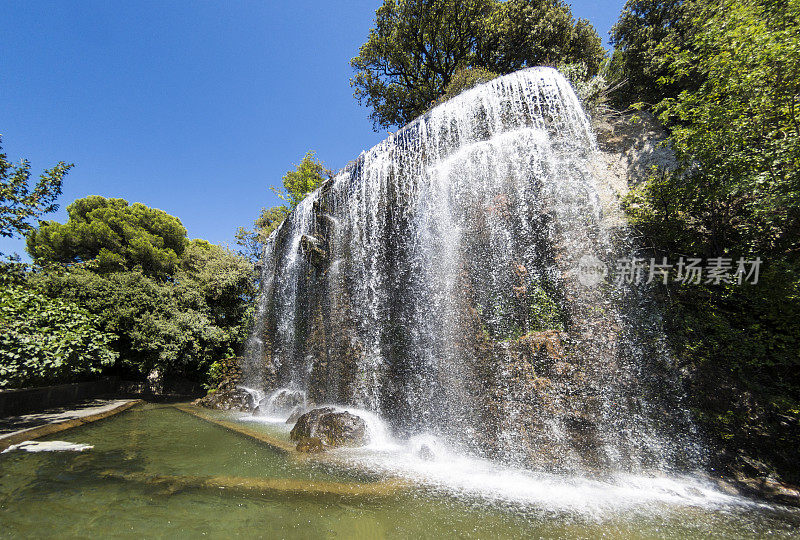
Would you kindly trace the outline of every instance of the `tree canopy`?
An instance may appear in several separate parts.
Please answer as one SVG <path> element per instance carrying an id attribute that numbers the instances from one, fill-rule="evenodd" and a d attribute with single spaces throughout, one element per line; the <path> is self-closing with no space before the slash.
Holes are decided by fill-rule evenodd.
<path id="1" fill-rule="evenodd" d="M 113 369 L 124 376 L 142 377 L 155 368 L 167 375 L 176 375 L 202 380 L 211 364 L 239 347 L 246 337 L 255 290 L 252 264 L 241 256 L 202 240 L 188 240 L 186 230 L 178 218 L 139 203 L 129 204 L 125 200 L 91 196 L 76 201 L 68 207 L 69 220 L 63 224 L 47 220 L 28 234 L 28 249 L 38 266 L 38 271 L 28 276 L 25 284 L 33 294 L 44 295 L 54 306 L 60 302 L 81 307 L 101 334 L 105 345 L 118 359 Z M 30 310 L 20 315 L 20 325 L 36 328 L 39 315 Z"/>
<path id="2" fill-rule="evenodd" d="M 499 74 L 508 73 L 528 66 L 566 62 L 583 62 L 588 66 L 589 76 L 596 74 L 604 53 L 601 40 L 592 26 L 585 20 L 574 21 L 568 5 L 558 0 L 385 0 L 376 13 L 375 26 L 351 63 L 356 73 L 351 80 L 355 98 L 372 109 L 371 117 L 376 124 L 385 127 L 404 125 L 427 110 L 433 102 L 442 96 L 456 73 L 467 68 L 478 68 Z"/>
<path id="3" fill-rule="evenodd" d="M 140 267 L 146 275 L 162 277 L 172 274 L 188 242 L 186 230 L 179 219 L 161 210 L 150 208 L 140 203 L 130 204 L 123 199 L 107 198 L 94 195 L 77 200 L 66 208 L 70 219 L 64 224 L 53 221 L 45 221 L 27 235 L 27 250 L 34 260 L 65 264 L 90 263 L 100 272 L 118 271 Z"/>
<path id="4" fill-rule="evenodd" d="M 671 130 L 671 139 L 679 158 L 688 166 L 680 175 L 658 174 L 634 193 L 637 203 L 632 214 L 636 222 L 676 250 L 684 249 L 713 256 L 732 250 L 745 253 L 797 253 L 800 249 L 800 112 L 797 102 L 800 85 L 800 1 L 749 0 L 742 2 L 724 2 L 724 10 L 715 2 L 694 2 L 691 17 L 683 22 L 693 26 L 688 43 L 664 53 L 662 73 L 655 86 L 664 97 L 654 106 L 664 124 Z M 647 81 L 646 67 L 639 67 L 635 77 Z M 682 234 L 683 241 L 667 238 L 666 230 Z M 692 78 L 694 88 L 685 88 L 680 82 Z M 667 207 L 658 201 L 669 201 Z"/>
<path id="5" fill-rule="evenodd" d="M 308 151 L 299 164 L 297 164 L 293 170 L 289 170 L 282 178 L 282 182 L 283 190 L 273 187 L 270 189 L 288 204 L 288 210 L 291 211 L 310 193 L 316 189 L 322 182 L 332 175 L 331 171 L 325 168 L 324 164 L 318 160 L 314 151 Z"/>
<path id="6" fill-rule="evenodd" d="M 73 166 L 62 161 L 57 163 L 53 168 L 43 171 L 34 187 L 30 185 L 31 174 L 29 161 L 23 159 L 17 166 L 7 161 L 7 155 L 2 150 L 2 141 L 0 137 L 0 236 L 9 237 L 26 233 L 33 228 L 29 221 L 43 215 L 58 210 L 58 205 L 54 202 L 61 193 L 63 180 L 67 173 Z"/>
<path id="7" fill-rule="evenodd" d="M 124 376 L 140 378 L 156 367 L 167 376 L 176 375 L 201 381 L 212 363 L 240 347 L 246 338 L 250 321 L 250 311 L 255 293 L 252 265 L 245 259 L 225 249 L 202 240 L 188 242 L 168 281 L 146 275 L 139 266 L 129 270 L 98 272 L 91 264 L 68 267 L 47 267 L 29 277 L 29 286 L 48 297 L 54 302 L 64 301 L 79 305 L 94 317 L 98 328 L 103 332 L 114 337 L 108 346 L 120 357 L 113 371 Z"/>
<path id="8" fill-rule="evenodd" d="M 705 3 L 701 0 L 627 0 L 618 22 L 611 29 L 611 42 L 614 46 L 609 72 L 612 77 L 622 82 L 621 91 L 617 93 L 617 103 L 626 106 L 638 101 L 653 106 L 666 97 L 674 97 L 683 90 L 693 90 L 699 87 L 703 79 L 703 74 L 695 69 L 696 65 L 692 62 L 684 63 L 680 72 L 676 71 L 676 56 L 694 47 L 695 35 L 702 27 L 695 23 Z"/>

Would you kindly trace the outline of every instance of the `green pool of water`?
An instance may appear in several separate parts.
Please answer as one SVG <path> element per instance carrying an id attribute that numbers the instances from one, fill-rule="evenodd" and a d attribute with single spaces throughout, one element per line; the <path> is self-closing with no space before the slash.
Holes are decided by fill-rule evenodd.
<path id="1" fill-rule="evenodd" d="M 290 459 L 253 440 L 168 407 L 146 405 L 96 423 L 69 430 L 44 439 L 91 444 L 95 447 L 84 452 L 31 453 L 16 451 L 0 454 L 0 537 L 157 537 L 163 537 L 364 538 L 620 538 L 792 537 L 797 534 L 800 520 L 793 510 L 752 506 L 715 509 L 673 507 L 651 512 L 618 512 L 599 516 L 504 504 L 416 488 L 389 497 L 371 496 L 348 498 L 329 495 L 184 488 L 146 480 L 152 478 L 232 477 L 290 479 L 312 482 L 362 483 L 376 479 L 323 464 Z"/>

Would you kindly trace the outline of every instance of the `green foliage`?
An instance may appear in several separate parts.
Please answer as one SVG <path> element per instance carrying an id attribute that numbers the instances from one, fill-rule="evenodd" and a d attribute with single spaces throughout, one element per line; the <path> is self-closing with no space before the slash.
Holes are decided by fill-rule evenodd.
<path id="1" fill-rule="evenodd" d="M 40 271 L 30 278 L 31 284 L 55 301 L 65 300 L 80 305 L 94 315 L 103 330 L 118 336 L 113 345 L 120 358 L 116 369 L 126 376 L 142 377 L 155 368 L 168 375 L 179 375 L 202 381 L 210 364 L 230 349 L 236 349 L 246 337 L 254 289 L 252 264 L 242 257 L 202 240 L 187 241 L 185 229 L 177 218 L 138 203 L 130 205 L 124 200 L 92 196 L 76 201 L 68 207 L 68 223 L 44 222 L 28 236 L 28 250 L 40 266 Z"/>
<path id="2" fill-rule="evenodd" d="M 750 2 L 729 2 L 722 11 L 715 5 L 693 5 L 697 15 L 691 22 L 703 31 L 695 32 L 691 46 L 673 55 L 667 83 L 698 74 L 702 82 L 694 91 L 684 90 L 675 96 L 663 99 L 657 106 L 661 119 L 671 130 L 671 142 L 685 169 L 674 173 L 655 171 L 653 177 L 630 195 L 626 203 L 635 223 L 659 245 L 679 253 L 698 253 L 710 256 L 731 252 L 783 256 L 800 250 L 800 112 L 797 101 L 800 90 L 800 4 L 796 0 L 789 2 Z"/>
<path id="3" fill-rule="evenodd" d="M 34 260 L 45 263 L 59 263 L 64 264 L 87 263 L 98 272 L 105 273 L 140 268 L 145 275 L 164 278 L 174 271 L 187 244 L 186 231 L 179 219 L 157 209 L 153 209 L 139 203 L 130 204 L 122 199 L 109 199 L 99 196 L 89 196 L 76 201 L 67 208 L 69 219 L 65 224 L 49 221 L 41 222 L 38 228 L 30 232 L 27 237 L 27 250 Z"/>
<path id="4" fill-rule="evenodd" d="M 376 13 L 375 26 L 351 63 L 356 73 L 351 80 L 355 98 L 372 109 L 371 117 L 376 125 L 387 127 L 406 124 L 427 110 L 431 104 L 443 95 L 458 72 L 467 68 L 479 68 L 499 74 L 507 73 L 529 66 L 562 62 L 584 62 L 589 68 L 591 75 L 595 74 L 605 53 L 600 40 L 592 26 L 585 20 L 574 21 L 569 6 L 558 0 L 395 0 L 385 0 Z"/>
<path id="5" fill-rule="evenodd" d="M 516 340 L 528 333 L 549 330 L 564 330 L 564 316 L 558 304 L 542 285 L 536 282 L 531 282 L 524 286 L 516 288 L 514 293 L 496 296 L 487 307 L 477 307 L 478 311 L 484 321 L 484 331 L 489 339 L 500 341 Z"/>
<path id="6" fill-rule="evenodd" d="M 283 191 L 274 187 L 270 189 L 281 199 L 287 203 L 289 211 L 293 210 L 307 195 L 313 191 L 326 179 L 332 175 L 332 172 L 324 167 L 323 163 L 316 158 L 316 153 L 309 150 L 299 164 L 295 166 L 295 169 L 288 171 L 282 178 Z"/>
<path id="7" fill-rule="evenodd" d="M 574 20 L 569 5 L 559 0 L 509 0 L 502 2 L 493 2 L 492 10 L 488 18 L 482 22 L 482 31 L 477 52 L 479 65 L 498 73 L 509 73 L 529 66 L 580 63 L 586 65 L 588 78 L 596 74 L 605 55 L 601 40 L 593 26 L 585 19 Z"/>
<path id="8" fill-rule="evenodd" d="M 7 155 L 3 152 L 0 144 L 0 237 L 11 237 L 18 234 L 25 234 L 32 228 L 29 221 L 40 216 L 58 210 L 58 205 L 54 202 L 61 193 L 63 178 L 74 165 L 60 162 L 54 167 L 43 172 L 32 190 L 30 184 L 30 163 L 26 160 L 22 160 L 18 165 L 14 165 L 7 160 Z"/>
<path id="9" fill-rule="evenodd" d="M 716 202 L 705 199 L 701 185 L 695 182 L 683 181 L 679 174 L 654 167 L 649 178 L 631 190 L 621 203 L 631 223 L 641 234 L 657 243 L 660 250 L 669 253 L 680 253 L 703 254 L 706 250 L 708 243 L 705 234 L 699 234 L 707 229 L 698 226 L 698 220 L 702 218 L 703 211 L 701 206 Z"/>
<path id="10" fill-rule="evenodd" d="M 726 2 L 722 11 L 715 5 L 702 6 L 693 22 L 699 29 L 691 47 L 675 56 L 673 80 L 679 80 L 693 73 L 700 73 L 703 83 L 694 91 L 683 91 L 677 97 L 665 99 L 659 106 L 661 120 L 671 126 L 673 143 L 680 159 L 695 164 L 689 173 L 706 202 L 691 201 L 700 208 L 693 213 L 712 247 L 718 252 L 728 247 L 759 253 L 797 253 L 800 248 L 800 53 L 800 4 L 797 0 L 777 1 L 750 0 L 745 2 Z"/>
<path id="11" fill-rule="evenodd" d="M 609 83 L 606 75 L 608 60 L 602 64 L 600 71 L 594 75 L 590 75 L 592 70 L 583 62 L 557 64 L 557 68 L 572 85 L 585 110 L 592 119 L 612 111 L 608 104 L 609 96 L 613 89 Z"/>
<path id="12" fill-rule="evenodd" d="M 117 357 L 111 346 L 116 337 L 112 333 L 101 331 L 99 319 L 72 302 L 61 299 L 53 299 L 17 285 L 8 285 L 0 289 L 0 387 L 19 387 L 77 380 L 98 373 L 105 367 L 113 364 Z"/>
<path id="13" fill-rule="evenodd" d="M 458 68 L 474 65 L 474 59 L 482 24 L 492 11 L 492 0 L 385 0 L 376 12 L 375 28 L 370 30 L 367 42 L 360 48 L 359 55 L 350 61 L 356 73 L 351 82 L 356 100 L 372 109 L 371 117 L 375 123 L 385 127 L 405 124 L 426 110 L 433 101 L 443 94 L 451 78 Z"/>
<path id="14" fill-rule="evenodd" d="M 529 289 L 527 295 L 527 299 L 530 306 L 530 310 L 527 331 L 563 330 L 563 315 L 558 305 L 548 293 L 545 289 L 538 285 L 532 285 Z"/>
<path id="15" fill-rule="evenodd" d="M 657 103 L 665 97 L 677 95 L 681 90 L 696 87 L 697 77 L 688 76 L 677 79 L 673 78 L 672 56 L 688 47 L 695 29 L 691 22 L 695 2 L 684 0 L 628 0 L 625 5 L 618 21 L 611 30 L 611 41 L 615 48 L 612 57 L 611 67 L 612 79 L 625 82 L 617 100 L 625 105 L 637 102 Z"/>
<path id="16" fill-rule="evenodd" d="M 250 311 L 255 291 L 252 279 L 252 265 L 241 257 L 203 241 L 196 240 L 188 245 L 173 278 L 167 281 L 154 279 L 138 270 L 98 274 L 85 268 L 74 267 L 68 270 L 52 269 L 34 276 L 32 284 L 52 298 L 65 298 L 81 305 L 96 316 L 102 328 L 119 336 L 114 345 L 121 357 L 117 370 L 127 376 L 142 377 L 155 368 L 169 376 L 176 375 L 202 381 L 210 365 L 231 349 L 237 349 L 245 340 L 249 329 Z"/>
<path id="17" fill-rule="evenodd" d="M 444 102 L 473 87 L 483 83 L 488 82 L 497 77 L 499 74 L 477 67 L 472 68 L 463 68 L 456 71 L 440 97 L 432 103 L 432 107 Z"/>
<path id="18" fill-rule="evenodd" d="M 315 152 L 309 150 L 300 163 L 282 177 L 282 188 L 270 187 L 273 192 L 287 204 L 272 207 L 268 209 L 262 208 L 261 213 L 255 221 L 252 230 L 240 226 L 236 234 L 237 244 L 241 247 L 240 254 L 247 257 L 253 262 L 258 261 L 261 257 L 264 245 L 269 236 L 307 195 L 316 189 L 328 178 L 334 174 L 317 159 Z"/>
<path id="19" fill-rule="evenodd" d="M 183 297 L 188 297 L 190 292 L 199 293 L 203 301 L 201 305 L 215 326 L 233 331 L 234 342 L 240 341 L 246 337 L 243 322 L 247 320 L 250 303 L 255 293 L 252 279 L 253 267 L 247 260 L 219 246 L 211 244 L 203 240 L 193 240 L 187 247 L 182 257 L 179 270 L 174 274 L 174 280 Z"/>
<path id="20" fill-rule="evenodd" d="M 629 101 L 652 99 L 683 167 L 676 171 L 654 170 L 650 178 L 631 192 L 623 203 L 633 223 L 656 251 L 672 254 L 760 258 L 765 262 L 758 285 L 679 286 L 672 283 L 665 292 L 666 319 L 679 359 L 693 371 L 701 415 L 708 429 L 733 450 L 754 453 L 790 472 L 799 457 L 797 437 L 786 426 L 800 423 L 797 405 L 800 400 L 800 336 L 796 330 L 800 314 L 800 103 L 800 0 L 754 0 L 714 2 L 698 0 L 691 2 L 629 2 L 629 6 L 647 6 L 635 16 L 627 8 L 614 32 L 619 48 L 614 59 L 634 84 Z"/>
<path id="21" fill-rule="evenodd" d="M 210 367 L 208 371 L 208 381 L 206 384 L 206 388 L 213 391 L 223 382 L 231 379 L 236 380 L 240 374 L 239 358 L 234 355 L 231 349 L 226 356 L 214 362 Z"/>

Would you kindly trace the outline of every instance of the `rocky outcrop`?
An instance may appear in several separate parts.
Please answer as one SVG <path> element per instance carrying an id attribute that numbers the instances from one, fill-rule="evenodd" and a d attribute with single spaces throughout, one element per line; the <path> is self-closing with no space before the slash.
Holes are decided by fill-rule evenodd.
<path id="1" fill-rule="evenodd" d="M 212 409 L 246 412 L 251 412 L 255 405 L 252 396 L 247 392 L 237 386 L 237 379 L 230 378 L 223 381 L 216 389 L 209 392 L 206 396 L 195 401 L 193 404 Z"/>
<path id="2" fill-rule="evenodd" d="M 627 221 L 621 206 L 622 200 L 629 192 L 653 174 L 653 167 L 671 171 L 678 168 L 678 163 L 666 132 L 657 120 L 647 112 L 640 111 L 635 113 L 628 113 L 609 116 L 594 125 L 597 138 L 598 150 L 596 157 L 590 164 L 597 183 L 598 194 L 603 208 L 603 220 L 607 227 L 614 228 L 627 226 Z"/>
<path id="3" fill-rule="evenodd" d="M 285 423 L 290 425 L 294 425 L 301 416 L 307 412 L 307 407 L 300 405 L 294 408 L 290 414 Z"/>
<path id="4" fill-rule="evenodd" d="M 300 390 L 282 389 L 271 395 L 261 399 L 254 411 L 255 414 L 268 415 L 278 415 L 290 413 L 299 407 L 304 407 L 306 403 L 306 393 Z"/>
<path id="5" fill-rule="evenodd" d="M 294 386 L 306 388 L 310 400 L 369 409 L 384 418 L 398 436 L 432 432 L 478 454 L 544 470 L 646 467 L 648 447 L 667 455 L 666 446 L 652 444 L 683 410 L 659 402 L 658 385 L 671 386 L 652 365 L 662 360 L 658 323 L 644 320 L 649 314 L 638 291 L 605 282 L 591 290 L 578 277 L 581 259 L 589 255 L 607 267 L 632 250 L 620 201 L 651 165 L 670 160 L 654 126 L 616 118 L 602 132 L 599 147 L 566 82 L 551 70 L 532 70 L 507 76 L 459 97 L 457 106 L 443 105 L 362 155 L 297 206 L 268 244 L 262 295 L 264 315 L 258 334 L 265 347 L 251 361 L 269 387 Z M 298 417 L 292 438 L 319 437 L 324 446 L 339 444 L 343 432 L 348 444 L 363 444 L 364 426 L 340 412 L 315 410 Z M 340 425 L 326 425 L 333 414 L 342 414 Z"/>
<path id="6" fill-rule="evenodd" d="M 368 443 L 366 424 L 362 418 L 345 411 L 337 411 L 331 407 L 325 407 L 312 410 L 300 416 L 290 434 L 290 440 L 300 442 L 312 438 L 317 438 L 326 447 L 340 447 L 345 446 L 352 447 L 363 446 Z"/>

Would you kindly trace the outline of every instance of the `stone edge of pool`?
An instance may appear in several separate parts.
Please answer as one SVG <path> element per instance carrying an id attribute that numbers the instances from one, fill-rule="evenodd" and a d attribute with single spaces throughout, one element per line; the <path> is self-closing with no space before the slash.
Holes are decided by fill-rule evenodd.
<path id="1" fill-rule="evenodd" d="M 110 417 L 125 411 L 137 405 L 144 403 L 142 399 L 125 400 L 125 401 L 112 406 L 102 407 L 98 412 L 62 420 L 49 422 L 45 424 L 12 432 L 4 435 L 0 435 L 0 452 L 15 444 L 63 431 Z"/>
<path id="2" fill-rule="evenodd" d="M 295 447 L 287 442 L 259 431 L 251 429 L 240 424 L 216 417 L 195 406 L 184 404 L 177 404 L 172 406 L 182 412 L 183 412 L 205 421 L 219 426 L 257 440 L 280 453 L 293 457 L 307 456 L 296 451 Z"/>
<path id="3" fill-rule="evenodd" d="M 135 479 L 149 483 L 173 485 L 190 488 L 200 488 L 233 489 L 243 491 L 273 492 L 291 494 L 330 495 L 345 497 L 371 497 L 394 496 L 410 487 L 409 481 L 394 477 L 369 483 L 329 482 L 282 479 L 264 479 L 221 477 L 200 478 L 190 477 L 149 477 Z M 204 409 L 189 404 L 175 404 L 173 408 L 202 420 L 256 440 L 292 459 L 300 460 L 331 461 L 324 455 L 302 453 L 297 451 L 293 445 L 288 442 L 234 422 L 219 418 L 207 413 Z"/>

